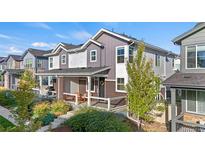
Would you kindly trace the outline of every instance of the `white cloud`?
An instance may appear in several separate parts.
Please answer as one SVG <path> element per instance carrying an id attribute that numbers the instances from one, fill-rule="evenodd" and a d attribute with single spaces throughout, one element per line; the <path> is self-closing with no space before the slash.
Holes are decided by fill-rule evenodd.
<path id="1" fill-rule="evenodd" d="M 65 35 L 60 34 L 56 34 L 56 36 L 62 39 L 68 39 L 70 37 Z"/>
<path id="2" fill-rule="evenodd" d="M 28 25 L 30 25 L 30 26 L 43 29 L 50 30 L 53 28 L 51 27 L 47 24 L 43 23 L 33 23 Z"/>
<path id="3" fill-rule="evenodd" d="M 32 46 L 37 47 L 47 47 L 51 46 L 47 43 L 43 42 L 36 42 L 32 43 Z"/>
<path id="4" fill-rule="evenodd" d="M 92 35 L 89 33 L 85 31 L 80 31 L 78 32 L 74 32 L 72 35 L 72 37 L 79 40 L 84 41 L 90 38 L 91 38 Z"/>
<path id="5" fill-rule="evenodd" d="M 19 54 L 23 52 L 24 51 L 20 50 L 13 46 L 12 46 L 8 48 L 8 52 L 12 54 Z"/>
<path id="6" fill-rule="evenodd" d="M 0 38 L 7 39 L 11 39 L 11 36 L 6 35 L 4 34 L 0 34 Z"/>

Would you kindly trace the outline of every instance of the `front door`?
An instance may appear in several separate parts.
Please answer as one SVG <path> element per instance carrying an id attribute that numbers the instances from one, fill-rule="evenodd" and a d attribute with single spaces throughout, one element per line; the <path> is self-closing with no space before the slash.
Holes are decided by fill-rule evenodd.
<path id="1" fill-rule="evenodd" d="M 99 77 L 99 97 L 104 97 L 104 92 L 105 94 L 104 90 L 105 92 L 105 78 L 101 77 Z"/>

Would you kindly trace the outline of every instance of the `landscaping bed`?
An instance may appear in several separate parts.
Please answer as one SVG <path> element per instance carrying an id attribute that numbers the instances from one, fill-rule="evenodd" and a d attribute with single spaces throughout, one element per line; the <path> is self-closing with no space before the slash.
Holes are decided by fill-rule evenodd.
<path id="1" fill-rule="evenodd" d="M 15 125 L 11 123 L 11 122 L 4 118 L 5 117 L 0 116 L 0 132 L 3 131 L 14 128 L 15 126 Z"/>

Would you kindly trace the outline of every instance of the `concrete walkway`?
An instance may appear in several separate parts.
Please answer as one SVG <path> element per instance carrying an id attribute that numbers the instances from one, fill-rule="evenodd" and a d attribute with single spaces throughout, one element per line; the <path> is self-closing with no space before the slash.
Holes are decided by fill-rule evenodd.
<path id="1" fill-rule="evenodd" d="M 17 124 L 11 112 L 7 109 L 1 106 L 0 107 L 0 115 L 6 119 L 8 120 L 15 125 L 17 125 Z"/>
<path id="2" fill-rule="evenodd" d="M 68 119 L 74 115 L 74 111 L 72 111 L 68 112 L 66 113 L 68 114 L 62 115 L 57 118 L 49 125 L 42 127 L 41 128 L 36 131 L 38 132 L 45 132 L 50 130 L 48 129 L 54 129 L 58 127 Z"/>

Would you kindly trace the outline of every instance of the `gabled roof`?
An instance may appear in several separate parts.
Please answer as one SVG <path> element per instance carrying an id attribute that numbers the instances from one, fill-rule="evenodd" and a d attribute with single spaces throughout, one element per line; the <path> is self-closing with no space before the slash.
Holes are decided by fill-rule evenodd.
<path id="1" fill-rule="evenodd" d="M 191 35 L 192 35 L 197 32 L 205 28 L 205 22 L 200 22 L 198 23 L 191 29 L 178 36 L 171 41 L 175 44 L 181 45 L 181 41 L 186 38 L 190 36 Z"/>
<path id="2" fill-rule="evenodd" d="M 7 57 L 0 57 L 0 63 L 2 63 L 6 61 Z"/>
<path id="3" fill-rule="evenodd" d="M 100 47 L 103 47 L 103 45 L 99 42 L 95 40 L 91 39 L 88 40 L 88 41 L 81 46 L 81 48 L 85 48 L 88 44 L 93 43 Z"/>
<path id="4" fill-rule="evenodd" d="M 33 56 L 38 57 L 46 57 L 43 55 L 51 53 L 52 50 L 43 50 L 31 48 L 30 48 L 26 50 L 22 57 L 23 59 L 24 57 L 28 52 L 32 54 Z"/>
<path id="5" fill-rule="evenodd" d="M 66 51 L 72 50 L 78 48 L 79 48 L 83 45 L 82 44 L 78 45 L 70 44 L 62 42 L 60 43 L 56 46 L 57 47 L 53 49 L 51 53 L 47 54 L 44 55 L 46 56 L 50 56 L 55 55 L 59 53 L 60 49 L 62 49 Z"/>
<path id="6" fill-rule="evenodd" d="M 163 82 L 164 85 L 172 87 L 176 87 L 193 88 L 204 88 L 205 90 L 205 73 L 184 73 L 178 72 L 174 74 Z"/>
<path id="7" fill-rule="evenodd" d="M 104 33 L 107 33 L 123 40 L 128 42 L 129 43 L 134 43 L 138 44 L 140 41 L 141 43 L 141 41 L 133 37 L 129 36 L 125 34 L 121 34 L 116 32 L 114 32 L 103 28 L 99 30 L 90 40 L 95 40 L 96 42 L 96 39 Z M 171 51 L 166 50 L 154 45 L 144 42 L 145 46 L 146 47 L 162 53 L 164 53 L 164 54 L 169 56 L 170 55 L 175 56 L 173 57 L 177 56 L 179 56 Z M 88 43 L 89 43 L 89 41 L 85 42 Z"/>
<path id="8" fill-rule="evenodd" d="M 23 59 L 21 55 L 9 55 L 6 60 L 7 62 L 10 57 L 11 57 L 16 61 L 22 61 Z"/>

